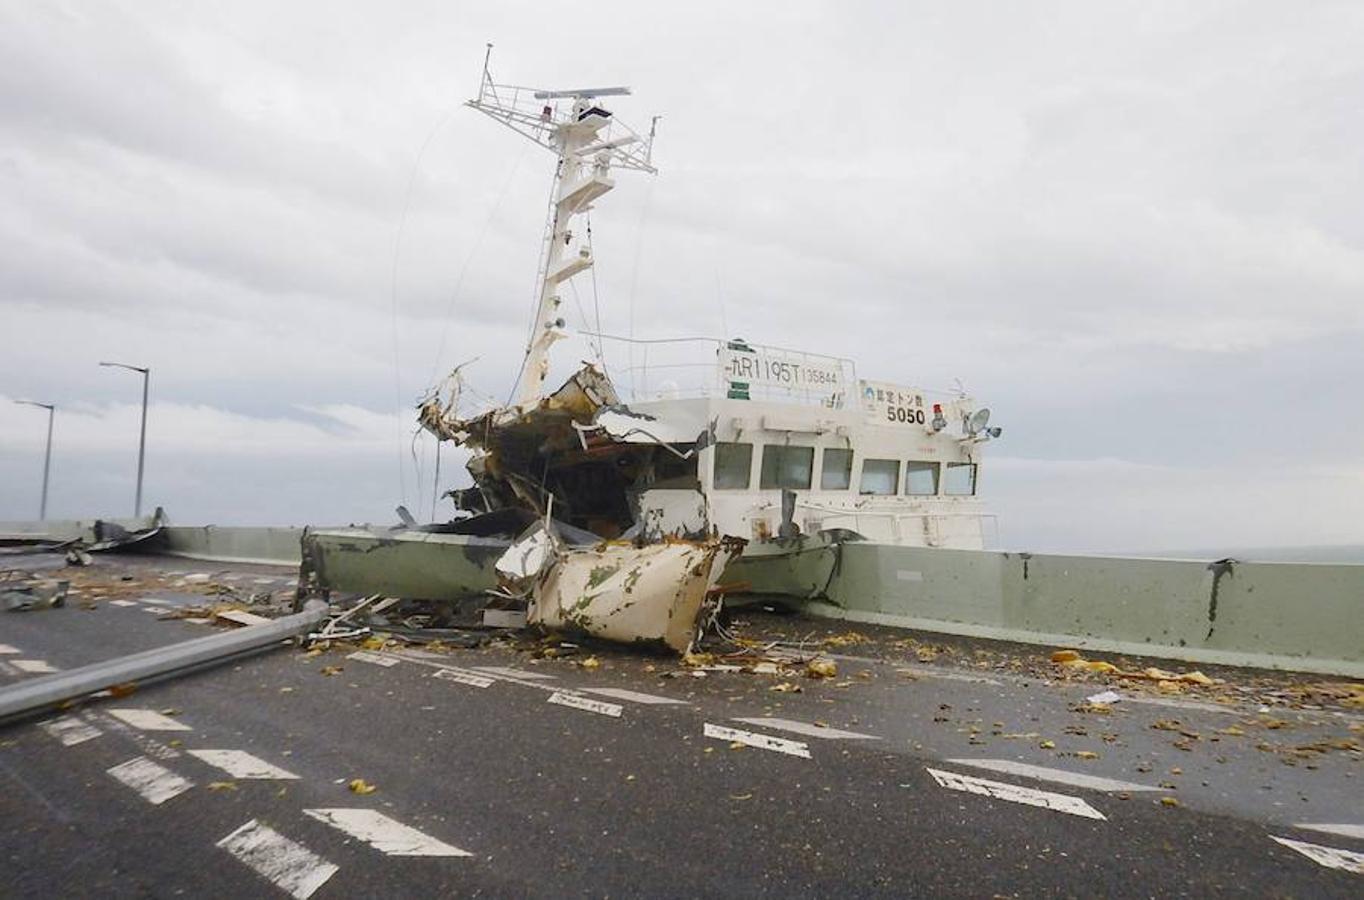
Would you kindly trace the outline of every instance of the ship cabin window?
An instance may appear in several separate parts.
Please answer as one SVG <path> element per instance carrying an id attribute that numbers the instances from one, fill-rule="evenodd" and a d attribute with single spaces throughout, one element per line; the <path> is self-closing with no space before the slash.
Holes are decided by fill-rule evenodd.
<path id="1" fill-rule="evenodd" d="M 814 447 L 766 444 L 763 448 L 760 482 L 760 490 L 789 489 L 807 490 L 811 487 L 814 451 Z"/>
<path id="2" fill-rule="evenodd" d="M 863 463 L 859 491 L 860 495 L 894 495 L 898 493 L 898 485 L 900 465 L 899 460 L 877 459 L 865 459 Z"/>
<path id="3" fill-rule="evenodd" d="M 715 489 L 742 490 L 748 489 L 750 482 L 752 463 L 753 445 L 744 443 L 717 442 L 714 447 L 714 455 L 713 484 Z"/>
<path id="4" fill-rule="evenodd" d="M 907 463 L 905 482 L 905 494 L 915 496 L 931 496 L 937 494 L 940 475 L 940 464 L 936 462 L 911 461 Z"/>
<path id="5" fill-rule="evenodd" d="M 945 493 L 951 496 L 973 496 L 976 492 L 977 465 L 973 463 L 956 463 L 950 462 L 946 464 Z"/>
<path id="6" fill-rule="evenodd" d="M 849 449 L 835 448 L 826 448 L 823 452 L 822 456 L 820 489 L 828 491 L 849 489 L 851 484 L 851 473 L 853 457 L 853 451 Z"/>

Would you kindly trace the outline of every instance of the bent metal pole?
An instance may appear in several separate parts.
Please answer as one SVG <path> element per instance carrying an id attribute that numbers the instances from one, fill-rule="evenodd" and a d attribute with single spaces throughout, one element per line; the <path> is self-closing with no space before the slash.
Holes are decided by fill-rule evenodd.
<path id="1" fill-rule="evenodd" d="M 38 678 L 26 680 L 0 689 L 0 721 L 42 713 L 117 685 L 134 684 L 141 685 L 225 662 L 249 654 L 281 646 L 286 640 L 312 630 L 327 617 L 328 603 L 313 599 L 299 612 L 264 623 L 182 642 Z"/>

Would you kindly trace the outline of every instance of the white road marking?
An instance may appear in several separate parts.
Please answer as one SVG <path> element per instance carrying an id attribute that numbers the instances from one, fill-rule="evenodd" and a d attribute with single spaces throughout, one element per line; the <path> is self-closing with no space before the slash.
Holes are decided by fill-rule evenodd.
<path id="1" fill-rule="evenodd" d="M 1294 827 L 1302 829 L 1308 829 L 1357 839 L 1364 840 L 1364 825 L 1359 824 L 1307 823 L 1296 823 Z"/>
<path id="2" fill-rule="evenodd" d="M 144 612 L 160 615 L 168 611 L 156 606 L 142 606 L 138 608 Z"/>
<path id="3" fill-rule="evenodd" d="M 537 680 L 555 679 L 555 676 L 506 667 L 484 666 L 471 667 L 475 671 L 511 678 Z"/>
<path id="4" fill-rule="evenodd" d="M 244 626 L 267 624 L 271 622 L 270 618 L 242 610 L 222 610 L 214 614 L 217 619 Z"/>
<path id="5" fill-rule="evenodd" d="M 143 798 L 154 805 L 158 805 L 182 793 L 192 787 L 192 783 L 175 773 L 144 757 L 140 756 L 107 770 L 108 774 L 139 793 Z"/>
<path id="6" fill-rule="evenodd" d="M 0 654 L 16 654 L 22 652 L 17 648 L 11 645 L 5 644 L 0 644 Z"/>
<path id="7" fill-rule="evenodd" d="M 1007 801 L 1045 808 L 1073 815 L 1105 820 L 1105 816 L 1081 798 L 1023 787 L 930 768 L 925 768 L 940 786 L 953 790 L 968 792 Z"/>
<path id="8" fill-rule="evenodd" d="M 75 716 L 65 716 L 40 723 L 40 725 L 47 733 L 61 742 L 63 746 L 72 746 L 101 736 L 103 732 L 94 726 Z"/>
<path id="9" fill-rule="evenodd" d="M 193 730 L 190 726 L 153 710 L 129 708 L 107 709 L 108 714 L 136 728 L 146 731 L 189 731 Z"/>
<path id="10" fill-rule="evenodd" d="M 15 659 L 10 661 L 13 666 L 24 672 L 33 673 L 52 673 L 60 670 L 56 667 L 43 660 L 37 659 Z"/>
<path id="11" fill-rule="evenodd" d="M 812 757 L 807 744 L 782 738 L 750 732 L 710 723 L 704 723 L 704 736 L 734 742 L 761 749 L 765 749 L 808 759 Z"/>
<path id="12" fill-rule="evenodd" d="M 173 605 L 168 601 L 163 599 L 150 597 L 139 598 L 143 603 L 164 606 Z"/>
<path id="13" fill-rule="evenodd" d="M 306 900 L 338 871 L 339 867 L 318 856 L 306 848 L 253 819 L 218 842 L 217 846 L 226 850 L 248 867 L 298 900 Z"/>
<path id="14" fill-rule="evenodd" d="M 1364 853 L 1362 853 L 1293 840 L 1271 835 L 1273 840 L 1296 851 L 1322 866 L 1357 874 L 1364 874 Z"/>
<path id="15" fill-rule="evenodd" d="M 225 771 L 234 778 L 243 779 L 298 779 L 299 776 L 282 769 L 243 751 L 229 750 L 202 749 L 186 751 L 190 754 L 209 764 Z"/>
<path id="16" fill-rule="evenodd" d="M 1003 759 L 973 759 L 960 758 L 944 760 L 948 763 L 985 769 L 1014 775 L 1059 783 L 1099 791 L 1155 791 L 1161 788 L 1060 769 L 1039 766 Z"/>
<path id="17" fill-rule="evenodd" d="M 366 662 L 384 667 L 391 667 L 397 665 L 400 661 L 399 659 L 363 650 L 358 650 L 347 655 L 347 658 Z"/>
<path id="18" fill-rule="evenodd" d="M 580 709 L 612 717 L 621 717 L 623 706 L 592 699 L 575 694 L 556 691 L 549 696 L 547 702 L 554 704 Z"/>
<path id="19" fill-rule="evenodd" d="M 595 694 L 646 705 L 689 705 L 686 701 L 619 688 L 611 688 L 583 688 L 582 692 Z"/>
<path id="20" fill-rule="evenodd" d="M 304 809 L 306 814 L 362 841 L 390 856 L 470 857 L 474 854 L 440 841 L 374 810 L 358 808 L 329 808 L 325 809 Z"/>
<path id="21" fill-rule="evenodd" d="M 762 717 L 751 717 L 749 718 L 737 718 L 733 720 L 746 724 L 786 731 L 823 739 L 838 740 L 878 740 L 878 736 L 820 726 L 815 724 L 780 718 Z"/>
<path id="22" fill-rule="evenodd" d="M 190 624 L 203 625 L 211 624 L 212 620 L 204 617 L 187 617 L 182 620 L 183 621 Z"/>
<path id="23" fill-rule="evenodd" d="M 432 677 L 486 689 L 494 683 L 494 679 L 474 674 L 446 668 L 441 668 L 434 672 Z"/>
<path id="24" fill-rule="evenodd" d="M 121 607 L 127 607 L 138 606 L 135 601 L 124 599 L 113 599 L 108 601 L 110 605 Z"/>

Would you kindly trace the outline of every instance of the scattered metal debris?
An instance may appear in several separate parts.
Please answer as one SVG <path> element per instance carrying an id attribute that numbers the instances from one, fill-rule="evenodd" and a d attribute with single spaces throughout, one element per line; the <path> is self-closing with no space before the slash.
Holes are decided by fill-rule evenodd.
<path id="1" fill-rule="evenodd" d="M 60 607 L 65 604 L 70 585 L 69 581 L 46 578 L 21 570 L 0 570 L 0 603 L 6 611 L 20 612 Z"/>

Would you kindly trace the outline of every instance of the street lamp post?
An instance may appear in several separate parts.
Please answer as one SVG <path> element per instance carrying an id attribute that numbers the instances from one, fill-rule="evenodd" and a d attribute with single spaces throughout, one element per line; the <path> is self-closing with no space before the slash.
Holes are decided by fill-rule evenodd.
<path id="1" fill-rule="evenodd" d="M 25 400 L 15 400 L 16 403 L 45 409 L 49 412 L 44 467 L 40 508 L 40 521 L 45 521 L 46 517 L 53 429 L 53 421 L 55 410 L 54 404 Z"/>
<path id="2" fill-rule="evenodd" d="M 134 517 L 139 519 L 141 510 L 145 452 L 146 426 L 149 386 L 149 367 L 140 367 L 121 363 L 101 361 L 99 366 L 122 368 L 141 373 L 144 381 L 143 390 L 139 452 L 136 490 L 135 511 Z"/>

